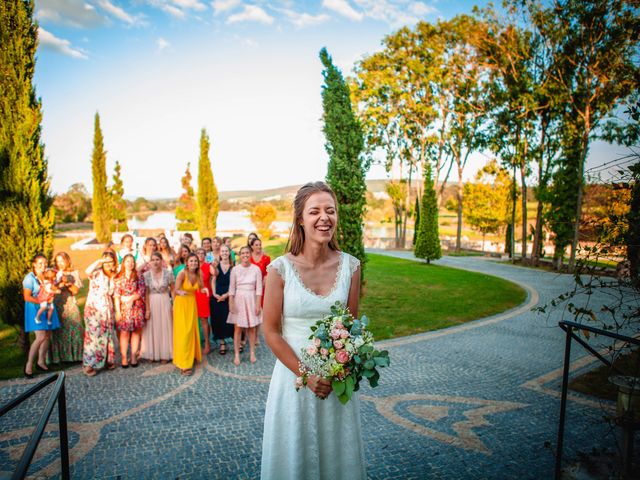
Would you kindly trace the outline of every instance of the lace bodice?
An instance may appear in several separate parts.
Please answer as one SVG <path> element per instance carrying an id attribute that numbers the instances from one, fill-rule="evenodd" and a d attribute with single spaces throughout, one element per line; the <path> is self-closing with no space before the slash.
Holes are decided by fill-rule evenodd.
<path id="1" fill-rule="evenodd" d="M 359 260 L 342 251 L 337 274 L 332 290 L 325 296 L 318 295 L 306 287 L 303 283 L 300 276 L 294 266 L 286 256 L 282 256 L 273 261 L 268 267 L 268 271 L 276 269 L 284 281 L 283 302 L 282 335 L 289 344 L 297 351 L 308 343 L 308 338 L 311 333 L 310 327 L 318 320 L 330 312 L 330 307 L 337 301 L 347 304 L 351 282 L 351 278 L 359 265 Z"/>
<path id="2" fill-rule="evenodd" d="M 159 282 L 154 278 L 153 274 L 150 269 L 144 273 L 144 280 L 147 288 L 151 294 L 168 294 L 170 291 L 170 285 L 173 281 L 173 276 L 172 272 L 168 269 L 163 269 L 162 273 L 162 277 Z"/>

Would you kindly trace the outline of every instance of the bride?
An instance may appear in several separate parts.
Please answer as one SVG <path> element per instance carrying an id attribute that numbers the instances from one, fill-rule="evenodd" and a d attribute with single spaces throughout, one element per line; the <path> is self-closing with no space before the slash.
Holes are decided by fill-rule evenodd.
<path id="1" fill-rule="evenodd" d="M 360 264 L 356 258 L 339 250 L 336 239 L 337 217 L 337 204 L 334 192 L 324 182 L 313 182 L 300 188 L 294 201 L 294 221 L 287 248 L 288 253 L 272 262 L 268 268 L 263 314 L 263 330 L 265 341 L 277 358 L 272 377 L 266 406 L 264 430 L 261 475 L 262 479 L 366 479 L 364 452 L 361 431 L 359 398 L 357 392 L 346 405 L 342 405 L 332 391 L 330 381 L 314 376 L 308 377 L 307 388 L 295 391 L 295 379 L 300 375 L 298 352 L 309 344 L 310 327 L 330 311 L 330 307 L 337 301 L 347 304 L 351 313 L 357 318 L 358 313 L 360 286 Z"/>

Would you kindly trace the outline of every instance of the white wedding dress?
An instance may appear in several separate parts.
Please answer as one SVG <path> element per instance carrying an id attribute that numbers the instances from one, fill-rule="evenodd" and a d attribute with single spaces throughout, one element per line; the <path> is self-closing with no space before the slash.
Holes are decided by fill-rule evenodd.
<path id="1" fill-rule="evenodd" d="M 295 391 L 295 375 L 279 361 L 276 361 L 270 385 L 265 414 L 261 474 L 262 480 L 309 479 L 325 479 L 329 480 L 346 479 L 353 480 L 366 478 L 363 442 L 361 432 L 359 395 L 357 391 L 346 405 L 342 405 L 333 393 L 325 400 L 318 399 L 308 388 Z M 282 335 L 297 354 L 310 343 L 311 326 L 318 320 L 330 313 L 330 307 L 337 301 L 347 304 L 352 274 L 358 269 L 359 262 L 355 257 L 342 252 L 335 284 L 328 296 L 319 296 L 305 287 L 291 262 L 284 256 L 278 258 L 268 267 L 276 269 L 284 281 Z"/>

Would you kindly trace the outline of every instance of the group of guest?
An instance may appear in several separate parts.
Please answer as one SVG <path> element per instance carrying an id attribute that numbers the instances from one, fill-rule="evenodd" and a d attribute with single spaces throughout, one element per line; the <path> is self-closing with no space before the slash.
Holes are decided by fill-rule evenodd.
<path id="1" fill-rule="evenodd" d="M 32 378 L 35 369 L 46 371 L 49 363 L 82 361 L 84 373 L 94 377 L 100 369 L 116 369 L 116 334 L 118 341 L 122 368 L 136 368 L 140 359 L 165 363 L 171 361 L 185 375 L 191 375 L 196 363 L 212 351 L 212 343 L 221 355 L 227 354 L 227 343 L 233 338 L 234 364 L 240 365 L 243 348 L 248 342 L 251 362 L 256 362 L 257 329 L 262 322 L 262 302 L 264 291 L 264 279 L 270 259 L 262 250 L 262 241 L 254 234 L 249 235 L 247 244 L 240 247 L 238 264 L 229 238 L 203 238 L 200 248 L 195 246 L 191 235 L 184 234 L 177 249 L 173 249 L 166 237 L 146 238 L 139 252 L 134 246 L 134 238 L 127 233 L 122 238 L 119 250 L 108 248 L 85 270 L 89 281 L 89 289 L 82 317 L 75 297 L 82 285 L 79 274 L 73 267 L 69 255 L 62 251 L 54 257 L 55 269 L 47 269 L 47 258 L 40 253 L 34 257 L 31 270 L 23 281 L 25 308 L 25 332 L 35 332 L 35 340 L 31 345 L 24 371 L 25 377 Z"/>

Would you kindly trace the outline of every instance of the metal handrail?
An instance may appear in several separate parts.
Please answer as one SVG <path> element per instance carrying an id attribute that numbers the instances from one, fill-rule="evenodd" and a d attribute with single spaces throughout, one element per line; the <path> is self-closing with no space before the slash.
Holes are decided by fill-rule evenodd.
<path id="1" fill-rule="evenodd" d="M 65 385 L 65 372 L 59 372 L 48 377 L 30 388 L 0 408 L 0 417 L 14 408 L 57 379 L 55 386 L 42 413 L 12 476 L 12 480 L 24 479 L 46 427 L 56 402 L 58 403 L 58 413 L 61 465 L 61 477 L 66 480 L 70 478 L 68 439 Z"/>
<path id="2" fill-rule="evenodd" d="M 614 365 L 606 359 L 586 342 L 575 334 L 573 330 L 578 330 L 587 331 L 595 334 L 622 341 L 636 346 L 640 346 L 640 339 L 623 335 L 574 322 L 568 321 L 560 321 L 559 325 L 566 333 L 561 400 L 559 425 L 558 430 L 555 471 L 555 480 L 561 479 L 561 469 L 566 409 L 568 390 L 568 379 L 569 375 L 571 343 L 574 339 L 582 346 L 610 368 Z"/>

